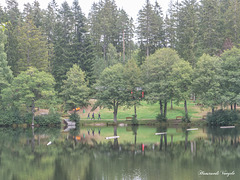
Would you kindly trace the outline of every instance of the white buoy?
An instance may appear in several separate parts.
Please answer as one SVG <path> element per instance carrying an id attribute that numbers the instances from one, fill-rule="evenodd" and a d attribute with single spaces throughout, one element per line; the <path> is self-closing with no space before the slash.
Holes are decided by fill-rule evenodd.
<path id="1" fill-rule="evenodd" d="M 224 129 L 225 128 L 235 128 L 235 126 L 221 126 L 220 128 Z"/>
<path id="2" fill-rule="evenodd" d="M 160 135 L 167 134 L 167 132 L 163 132 L 159 133 L 155 133 L 155 135 Z"/>
<path id="3" fill-rule="evenodd" d="M 118 136 L 113 136 L 112 137 L 108 137 L 104 138 L 108 140 L 109 139 L 116 139 L 120 137 Z"/>
<path id="4" fill-rule="evenodd" d="M 51 140 L 50 142 L 48 142 L 47 146 L 52 144 Z"/>
<path id="5" fill-rule="evenodd" d="M 194 128 L 190 129 L 187 129 L 187 131 L 191 131 L 198 130 L 198 128 Z"/>

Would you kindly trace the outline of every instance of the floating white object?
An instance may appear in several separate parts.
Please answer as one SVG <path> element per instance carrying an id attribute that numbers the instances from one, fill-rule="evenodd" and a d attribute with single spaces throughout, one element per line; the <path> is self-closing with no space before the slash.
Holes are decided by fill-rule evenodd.
<path id="1" fill-rule="evenodd" d="M 155 135 L 160 135 L 167 134 L 167 132 L 163 132 L 159 133 L 155 133 Z"/>
<path id="2" fill-rule="evenodd" d="M 112 137 L 108 137 L 104 138 L 108 140 L 109 139 L 116 139 L 120 137 L 118 136 L 113 136 Z"/>
<path id="3" fill-rule="evenodd" d="M 235 126 L 222 126 L 219 128 L 235 128 Z"/>
<path id="4" fill-rule="evenodd" d="M 187 131 L 199 130 L 197 129 L 199 128 L 194 128 L 190 129 L 187 129 Z"/>
<path id="5" fill-rule="evenodd" d="M 51 140 L 50 142 L 48 142 L 47 146 L 52 144 Z"/>

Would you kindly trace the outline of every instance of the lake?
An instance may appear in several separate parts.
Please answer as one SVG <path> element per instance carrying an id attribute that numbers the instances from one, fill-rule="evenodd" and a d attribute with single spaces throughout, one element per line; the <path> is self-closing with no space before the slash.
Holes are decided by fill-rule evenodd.
<path id="1" fill-rule="evenodd" d="M 197 129 L 189 130 L 196 127 L 188 127 L 184 128 L 170 127 L 128 126 L 126 127 L 84 127 L 67 131 L 57 128 L 36 128 L 32 129 L 14 128 L 0 128 L 0 179 L 5 180 L 156 180 L 160 179 L 167 180 L 173 180 L 230 179 L 239 179 L 240 171 L 240 147 L 239 142 L 240 128 L 227 129 L 203 127 Z M 119 135 L 119 139 L 111 139 L 107 140 L 106 137 L 111 137 Z M 163 134 L 154 135 L 158 132 Z"/>

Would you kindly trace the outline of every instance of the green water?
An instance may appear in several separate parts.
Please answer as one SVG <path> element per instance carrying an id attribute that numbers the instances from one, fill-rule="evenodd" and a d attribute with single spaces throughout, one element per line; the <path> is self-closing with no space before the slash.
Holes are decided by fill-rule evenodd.
<path id="1" fill-rule="evenodd" d="M 200 128 L 194 131 L 187 131 L 186 128 L 161 128 L 141 126 L 139 127 L 87 127 L 64 132 L 60 129 L 49 128 L 47 129 L 41 128 L 27 129 L 15 128 L 0 128 L 0 179 L 3 180 L 142 180 L 156 180 L 160 179 L 165 180 L 231 179 L 239 179 L 240 173 L 240 150 L 239 139 L 240 129 Z M 110 140 L 106 140 L 105 137 L 118 135 L 120 139 Z M 167 132 L 167 135 L 154 135 L 160 132 Z M 142 144 L 144 144 L 144 151 L 142 151 Z M 51 145 L 46 145 L 51 141 Z"/>

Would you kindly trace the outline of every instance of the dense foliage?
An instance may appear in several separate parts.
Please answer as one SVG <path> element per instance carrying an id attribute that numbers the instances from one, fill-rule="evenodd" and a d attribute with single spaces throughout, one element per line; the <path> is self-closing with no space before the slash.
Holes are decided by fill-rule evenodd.
<path id="1" fill-rule="evenodd" d="M 33 116 L 32 123 L 34 123 L 34 106 L 50 108 L 50 101 L 61 104 L 68 110 L 78 107 L 87 106 L 89 98 L 97 98 L 97 104 L 114 110 L 114 122 L 117 122 L 117 110 L 120 105 L 134 106 L 135 119 L 137 117 L 136 108 L 143 97 L 150 103 L 159 101 L 160 109 L 158 119 L 166 120 L 168 101 L 174 101 L 179 102 L 184 100 L 185 113 L 184 120 L 189 121 L 187 101 L 190 96 L 194 96 L 202 106 L 211 108 L 213 113 L 218 105 L 224 108 L 229 106 L 235 110 L 240 102 L 240 74 L 239 70 L 240 62 L 239 37 L 240 31 L 239 0 L 200 0 L 185 0 L 175 3 L 171 2 L 165 17 L 158 3 L 152 4 L 147 0 L 137 15 L 137 25 L 134 27 L 134 21 L 123 9 L 119 9 L 114 0 L 103 0 L 93 4 L 88 16 L 84 15 L 81 9 L 81 5 L 78 0 L 74 0 L 72 6 L 65 2 L 59 5 L 53 0 L 49 4 L 47 9 L 41 9 L 38 1 L 25 4 L 23 11 L 19 11 L 17 0 L 6 0 L 6 8 L 0 7 L 0 73 L 1 109 L 9 110 L 14 107 L 24 112 L 31 112 Z M 134 34 L 137 34 L 138 41 L 134 42 Z"/>
<path id="2" fill-rule="evenodd" d="M 240 120 L 239 111 L 224 110 L 220 109 L 222 110 L 219 110 L 211 114 L 210 112 L 207 117 L 207 122 L 210 124 L 208 125 L 217 126 L 222 126 L 233 125 L 239 121 Z"/>

